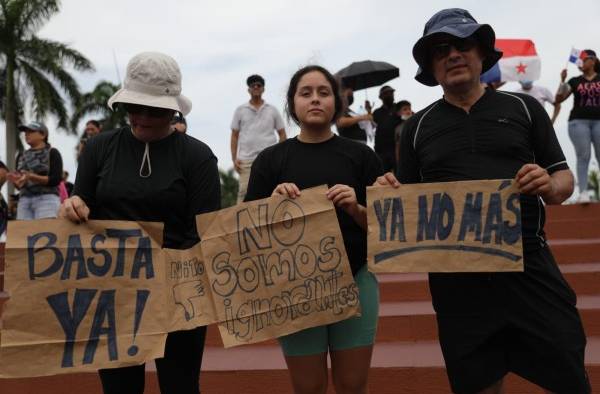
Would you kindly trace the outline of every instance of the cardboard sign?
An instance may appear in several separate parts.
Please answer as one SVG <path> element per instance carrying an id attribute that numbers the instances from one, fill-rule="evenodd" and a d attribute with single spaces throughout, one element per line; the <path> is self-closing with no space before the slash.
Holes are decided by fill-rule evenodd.
<path id="1" fill-rule="evenodd" d="M 192 248 L 187 250 L 163 249 L 167 276 L 166 290 L 168 301 L 169 324 L 168 331 L 187 330 L 217 322 L 217 315 L 213 299 L 212 289 L 210 285 L 207 271 L 203 259 L 201 245 L 198 244 Z"/>
<path id="2" fill-rule="evenodd" d="M 166 337 L 167 316 L 164 306 L 164 270 L 161 261 L 162 225 L 154 223 L 91 221 L 81 226 L 64 220 L 9 221 L 6 255 L 5 286 L 11 297 L 6 303 L 2 317 L 2 332 L 0 352 L 0 376 L 9 377 L 48 375 L 138 364 L 162 356 Z"/>
<path id="3" fill-rule="evenodd" d="M 159 249 L 163 239 L 162 224 L 115 221 L 92 221 L 78 225 L 65 220 L 13 221 L 9 223 L 6 257 L 5 285 L 10 297 L 4 308 L 0 341 L 0 377 L 19 377 L 61 374 L 137 365 L 163 356 L 167 333 L 218 323 L 226 347 L 256 342 L 281 336 L 311 327 L 343 320 L 359 313 L 358 289 L 353 279 L 333 205 L 325 196 L 326 187 L 304 190 L 300 198 L 292 200 L 276 196 L 197 217 L 203 242 L 187 250 Z"/>
<path id="4" fill-rule="evenodd" d="M 472 181 L 403 185 L 396 189 L 391 187 L 371 187 L 367 188 L 369 234 L 368 239 L 368 251 L 369 269 L 374 272 L 474 272 L 523 271 L 523 255 L 521 229 L 520 195 L 517 188 L 511 181 L 501 180 Z"/>
<path id="5" fill-rule="evenodd" d="M 202 241 L 202 246 L 223 342 L 226 347 L 244 343 L 251 343 L 292 333 L 307 328 L 336 322 L 358 314 L 358 289 L 353 279 L 333 204 L 326 197 L 326 186 L 302 190 L 301 196 L 294 200 L 278 196 L 242 204 L 213 213 L 198 216 L 197 222 Z"/>

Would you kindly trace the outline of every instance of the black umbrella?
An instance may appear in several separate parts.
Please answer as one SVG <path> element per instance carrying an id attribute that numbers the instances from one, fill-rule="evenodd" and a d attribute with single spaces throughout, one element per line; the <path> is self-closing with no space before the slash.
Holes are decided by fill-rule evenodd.
<path id="1" fill-rule="evenodd" d="M 399 68 L 391 64 L 384 62 L 367 60 L 365 61 L 355 62 L 337 72 L 336 76 L 340 77 L 343 85 L 351 88 L 355 91 L 381 85 L 386 82 L 395 78 L 399 77 Z"/>

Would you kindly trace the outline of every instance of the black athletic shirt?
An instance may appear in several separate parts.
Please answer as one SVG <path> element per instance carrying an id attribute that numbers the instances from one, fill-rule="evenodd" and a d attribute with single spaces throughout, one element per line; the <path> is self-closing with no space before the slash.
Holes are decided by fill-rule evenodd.
<path id="1" fill-rule="evenodd" d="M 359 204 L 366 206 L 366 187 L 371 185 L 383 172 L 381 164 L 376 154 L 367 145 L 335 136 L 322 143 L 303 143 L 296 138 L 292 138 L 263 150 L 253 162 L 245 201 L 252 201 L 270 196 L 277 185 L 286 182 L 294 183 L 301 189 L 327 184 L 330 188 L 337 184 L 344 184 L 353 187 Z M 337 215 L 353 275 L 366 263 L 366 232 L 347 214 L 342 209 L 337 209 Z"/>
<path id="2" fill-rule="evenodd" d="M 583 119 L 600 120 L 600 74 L 597 74 L 591 81 L 586 79 L 582 76 L 571 78 L 568 82 L 569 85 L 573 94 L 573 106 L 568 120 L 579 119 Z"/>
<path id="3" fill-rule="evenodd" d="M 401 183 L 438 182 L 491 179 L 513 179 L 523 164 L 536 163 L 551 173 L 568 168 L 564 155 L 556 137 L 552 124 L 546 112 L 536 99 L 528 95 L 486 90 L 485 94 L 473 105 L 469 113 L 441 99 L 435 102 L 409 119 L 402 134 L 399 171 L 398 176 Z M 536 250 L 545 246 L 545 235 L 543 229 L 545 218 L 544 206 L 539 197 L 522 195 L 521 200 L 523 243 L 525 252 Z"/>
<path id="4" fill-rule="evenodd" d="M 73 194 L 81 197 L 89 207 L 91 219 L 155 221 L 164 222 L 164 247 L 182 249 L 191 247 L 199 240 L 196 230 L 195 215 L 220 209 L 220 183 L 216 159 L 209 147 L 187 134 L 175 132 L 163 139 L 149 144 L 151 175 L 145 179 L 139 175 L 145 148 L 145 144 L 134 137 L 129 127 L 125 127 L 118 130 L 101 133 L 89 140 L 80 160 Z"/>

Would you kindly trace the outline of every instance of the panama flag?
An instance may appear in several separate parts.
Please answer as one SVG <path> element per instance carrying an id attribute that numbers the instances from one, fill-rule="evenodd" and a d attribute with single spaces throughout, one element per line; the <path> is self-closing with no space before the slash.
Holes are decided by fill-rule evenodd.
<path id="1" fill-rule="evenodd" d="M 572 63 L 576 64 L 577 66 L 581 66 L 583 62 L 583 58 L 587 56 L 587 54 L 581 50 L 576 49 L 572 47 L 571 52 L 569 58 L 569 62 Z"/>
<path id="2" fill-rule="evenodd" d="M 527 39 L 497 39 L 495 43 L 495 47 L 503 52 L 502 58 L 489 70 L 481 76 L 482 82 L 491 83 L 491 82 L 522 81 L 534 81 L 539 79 L 541 74 L 541 62 L 536 51 L 534 41 Z"/>

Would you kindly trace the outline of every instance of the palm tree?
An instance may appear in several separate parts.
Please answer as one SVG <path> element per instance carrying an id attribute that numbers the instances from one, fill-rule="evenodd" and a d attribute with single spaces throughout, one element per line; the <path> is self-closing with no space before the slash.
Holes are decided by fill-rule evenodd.
<path id="1" fill-rule="evenodd" d="M 5 84 L 6 80 L 6 70 L 4 67 L 0 72 L 0 117 L 4 120 L 4 111 L 6 100 L 6 88 Z M 22 105 L 19 103 L 16 104 L 19 109 L 17 116 L 17 123 L 21 123 L 23 113 L 22 112 Z M 21 152 L 24 148 L 21 139 L 16 138 L 16 149 Z"/>
<path id="2" fill-rule="evenodd" d="M 4 79 L 5 99 L 3 107 L 3 113 L 6 124 L 7 162 L 9 168 L 14 168 L 17 137 L 17 124 L 20 112 L 27 103 L 36 117 L 42 119 L 50 114 L 57 118 L 59 128 L 67 130 L 69 121 L 64 98 L 59 91 L 64 92 L 71 102 L 77 102 L 80 95 L 77 83 L 65 67 L 69 66 L 78 71 L 86 71 L 94 69 L 91 62 L 79 52 L 62 43 L 37 37 L 36 33 L 43 24 L 59 11 L 60 0 L 0 0 L 0 63 L 6 70 Z"/>
<path id="3" fill-rule="evenodd" d="M 107 81 L 100 81 L 91 92 L 86 93 L 80 96 L 79 100 L 74 104 L 74 112 L 71 118 L 70 125 L 71 130 L 77 130 L 79 123 L 85 115 L 94 114 L 99 114 L 102 118 L 99 120 L 102 124 L 103 130 L 112 130 L 123 126 L 127 124 L 127 114 L 123 107 L 118 105 L 115 107 L 115 111 L 110 110 L 107 105 L 108 99 L 121 88 L 119 86 Z"/>
<path id="4" fill-rule="evenodd" d="M 224 208 L 232 206 L 236 204 L 239 185 L 237 177 L 236 177 L 233 169 L 230 169 L 226 172 L 220 169 L 219 168 L 219 172 L 221 181 L 221 208 Z"/>

